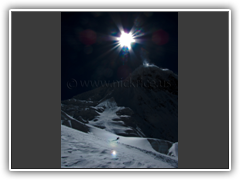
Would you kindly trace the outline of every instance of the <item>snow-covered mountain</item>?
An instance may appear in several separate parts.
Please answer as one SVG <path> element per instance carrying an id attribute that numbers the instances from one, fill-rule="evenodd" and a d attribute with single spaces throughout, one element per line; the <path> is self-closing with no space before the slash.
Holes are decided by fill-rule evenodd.
<path id="1" fill-rule="evenodd" d="M 169 70 L 159 68 L 151 64 L 150 66 L 141 66 L 134 71 L 128 78 L 123 81 L 103 85 L 103 86 L 88 92 L 80 94 L 68 100 L 62 102 L 61 106 L 62 138 L 62 167 L 67 168 L 142 168 L 176 168 L 178 163 L 178 76 Z M 116 141 L 117 136 L 121 138 Z"/>
<path id="2" fill-rule="evenodd" d="M 141 66 L 134 71 L 128 78 L 123 81 L 106 85 L 85 93 L 80 94 L 68 100 L 62 102 L 62 111 L 80 121 L 106 130 L 119 135 L 127 136 L 159 138 L 173 142 L 178 142 L 178 76 L 169 70 L 162 69 L 152 65 L 147 67 Z"/>

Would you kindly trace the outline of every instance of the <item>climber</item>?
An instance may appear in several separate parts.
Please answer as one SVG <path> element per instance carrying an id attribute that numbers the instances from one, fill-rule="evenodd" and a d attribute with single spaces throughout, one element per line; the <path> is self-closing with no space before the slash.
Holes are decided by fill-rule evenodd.
<path id="1" fill-rule="evenodd" d="M 114 141 L 118 142 L 119 138 L 118 136 L 115 140 L 112 140 L 112 143 Z"/>

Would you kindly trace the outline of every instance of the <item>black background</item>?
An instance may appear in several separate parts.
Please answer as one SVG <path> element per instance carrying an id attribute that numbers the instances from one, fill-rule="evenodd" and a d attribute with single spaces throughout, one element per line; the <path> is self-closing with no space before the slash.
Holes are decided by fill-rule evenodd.
<path id="1" fill-rule="evenodd" d="M 70 89 L 66 84 L 73 79 L 77 81 L 84 80 L 100 80 L 109 82 L 124 79 L 139 66 L 143 64 L 143 60 L 147 59 L 150 64 L 154 64 L 160 67 L 169 69 L 178 74 L 178 12 L 62 12 L 61 15 L 61 76 L 61 99 L 64 100 L 71 98 L 75 95 L 91 90 L 93 87 L 87 86 Z M 128 34 L 133 27 L 135 32 L 137 31 L 143 35 L 135 38 L 141 42 L 132 44 L 132 49 L 135 55 L 131 55 L 123 50 L 117 51 L 117 48 L 111 51 L 110 51 L 115 45 L 116 41 L 112 40 L 110 36 L 119 37 L 121 33 L 118 27 L 120 25 Z M 84 41 L 81 37 L 81 33 L 87 32 L 85 30 L 90 30 L 96 37 L 92 40 Z M 156 40 L 156 35 L 162 38 L 167 38 L 166 42 L 160 43 L 153 41 L 154 34 Z M 159 34 L 162 30 L 165 34 Z"/>

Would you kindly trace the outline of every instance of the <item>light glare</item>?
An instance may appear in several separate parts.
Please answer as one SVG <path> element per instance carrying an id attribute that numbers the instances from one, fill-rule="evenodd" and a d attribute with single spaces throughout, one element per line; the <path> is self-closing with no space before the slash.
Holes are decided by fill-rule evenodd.
<path id="1" fill-rule="evenodd" d="M 116 155 L 116 151 L 114 149 L 112 152 L 112 155 Z"/>
<path id="2" fill-rule="evenodd" d="M 116 39 L 120 41 L 119 42 L 121 46 L 121 47 L 125 47 L 124 46 L 130 49 L 131 45 L 132 42 L 136 42 L 135 41 L 133 38 L 132 34 L 130 33 L 128 34 L 124 32 L 122 32 L 120 37 Z"/>

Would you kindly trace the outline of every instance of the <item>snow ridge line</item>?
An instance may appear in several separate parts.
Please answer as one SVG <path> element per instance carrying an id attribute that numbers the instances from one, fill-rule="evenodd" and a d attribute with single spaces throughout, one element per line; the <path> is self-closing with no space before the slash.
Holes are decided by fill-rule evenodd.
<path id="1" fill-rule="evenodd" d="M 60 111 L 64 113 L 64 115 L 65 115 L 70 119 L 67 121 L 77 121 L 75 122 L 80 123 L 84 125 L 86 125 L 80 121 L 79 121 L 72 117 L 68 114 L 62 110 Z M 87 121 L 82 118 L 83 120 L 87 122 Z"/>
<path id="2" fill-rule="evenodd" d="M 122 143 L 118 143 L 123 145 L 127 146 L 125 147 L 136 149 L 141 151 L 147 154 L 149 154 L 157 158 L 154 159 L 158 159 L 162 160 L 162 161 L 167 163 L 175 167 L 176 168 L 178 168 L 178 161 L 175 160 L 164 156 L 160 154 L 156 154 L 156 153 L 150 151 L 144 150 L 140 148 L 133 146 Z"/>
<path id="3" fill-rule="evenodd" d="M 111 95 L 114 90 L 111 91 L 111 92 L 106 95 L 100 100 L 97 102 L 99 102 L 98 105 L 104 101 L 102 100 L 105 100 L 107 96 Z"/>
<path id="4" fill-rule="evenodd" d="M 136 131 L 140 137 L 146 137 L 144 133 L 142 133 L 141 129 L 137 126 L 135 130 L 136 130 Z"/>

